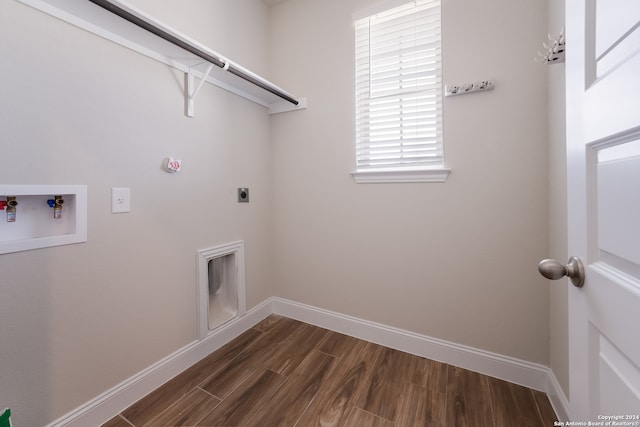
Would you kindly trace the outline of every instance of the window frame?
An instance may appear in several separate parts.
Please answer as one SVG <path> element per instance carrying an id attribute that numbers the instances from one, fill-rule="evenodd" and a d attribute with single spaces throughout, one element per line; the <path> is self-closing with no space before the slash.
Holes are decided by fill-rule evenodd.
<path id="1" fill-rule="evenodd" d="M 437 147 L 442 153 L 442 163 L 432 166 L 426 165 L 417 167 L 410 162 L 389 167 L 382 166 L 378 167 L 374 166 L 362 167 L 358 163 L 357 151 L 360 146 L 356 134 L 356 170 L 350 173 L 357 183 L 417 182 L 445 182 L 451 171 L 444 166 L 444 147 L 442 123 L 444 97 L 442 91 L 442 52 L 438 61 L 439 68 L 435 75 L 439 85 L 436 106 L 439 110 L 437 117 L 440 121 L 440 135 Z M 398 7 L 412 3 L 412 1 L 402 0 L 391 0 L 382 2 L 353 15 L 354 29 L 361 20 L 374 18 L 376 14 L 381 14 Z M 356 115 L 360 110 L 358 93 L 356 93 Z M 357 28 L 354 37 L 356 44 L 355 49 L 358 49 Z M 358 132 L 358 125 L 361 124 L 356 116 L 356 132 Z M 437 7 L 441 7 L 441 0 L 435 0 Z M 358 55 L 356 51 L 355 60 L 355 65 L 358 65 Z M 442 14 L 440 10 L 439 23 L 441 27 Z M 358 75 L 355 79 L 356 88 L 358 88 Z M 439 34 L 440 51 L 441 49 L 441 34 Z M 364 102 L 370 102 L 374 97 Z M 365 122 L 366 127 L 370 122 Z M 355 74 L 359 71 L 355 70 Z"/>

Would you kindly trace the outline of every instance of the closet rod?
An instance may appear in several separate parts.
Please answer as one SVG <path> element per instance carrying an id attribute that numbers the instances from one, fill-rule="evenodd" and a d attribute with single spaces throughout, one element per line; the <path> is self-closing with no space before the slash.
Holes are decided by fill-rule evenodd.
<path id="1" fill-rule="evenodd" d="M 227 67 L 227 71 L 289 102 L 295 105 L 299 105 L 298 101 L 287 94 L 275 88 L 235 67 L 232 63 L 227 63 L 168 33 L 148 22 L 111 3 L 107 0 L 88 0 L 93 3 L 142 28 L 171 43 L 221 68 Z"/>

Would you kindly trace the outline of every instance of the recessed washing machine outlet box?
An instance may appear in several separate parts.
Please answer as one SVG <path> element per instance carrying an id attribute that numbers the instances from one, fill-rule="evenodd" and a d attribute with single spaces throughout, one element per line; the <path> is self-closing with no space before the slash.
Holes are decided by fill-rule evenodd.
<path id="1" fill-rule="evenodd" d="M 83 185 L 0 185 L 0 200 L 5 201 L 9 198 L 15 197 L 15 211 L 9 215 L 6 208 L 0 211 L 0 254 L 10 253 L 42 248 L 85 242 L 87 241 L 87 187 Z M 56 205 L 61 206 L 61 210 L 54 209 Z M 56 204 L 56 200 L 61 201 Z"/>

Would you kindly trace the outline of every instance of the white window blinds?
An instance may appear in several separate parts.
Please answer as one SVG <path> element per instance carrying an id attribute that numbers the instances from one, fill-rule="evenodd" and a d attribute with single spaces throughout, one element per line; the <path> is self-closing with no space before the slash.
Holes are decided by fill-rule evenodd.
<path id="1" fill-rule="evenodd" d="M 418 0 L 356 21 L 356 158 L 358 171 L 378 170 L 443 168 L 444 164 L 442 136 L 441 42 L 440 17 L 440 0 Z"/>

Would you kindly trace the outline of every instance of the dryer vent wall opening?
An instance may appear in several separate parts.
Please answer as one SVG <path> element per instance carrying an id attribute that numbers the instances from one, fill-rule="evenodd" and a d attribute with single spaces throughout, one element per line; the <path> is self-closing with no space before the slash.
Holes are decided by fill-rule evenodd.
<path id="1" fill-rule="evenodd" d="M 233 319 L 237 314 L 237 293 L 235 263 L 235 254 L 230 254 L 208 260 L 208 329 L 213 330 L 227 321 Z"/>
<path id="2" fill-rule="evenodd" d="M 242 241 L 198 251 L 198 313 L 199 337 L 203 338 L 227 322 L 237 317 L 244 315 L 245 311 L 244 272 L 244 246 Z"/>

